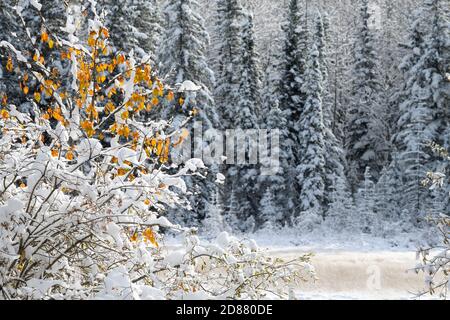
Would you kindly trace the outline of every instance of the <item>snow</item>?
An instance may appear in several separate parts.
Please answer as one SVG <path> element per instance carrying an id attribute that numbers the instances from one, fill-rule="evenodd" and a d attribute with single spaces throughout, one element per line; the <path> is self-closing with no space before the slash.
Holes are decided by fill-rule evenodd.
<path id="1" fill-rule="evenodd" d="M 184 251 L 178 250 L 179 251 L 174 251 L 168 254 L 164 261 L 169 265 L 169 266 L 174 267 L 178 265 L 181 265 L 184 259 L 185 253 Z"/>
<path id="2" fill-rule="evenodd" d="M 17 59 L 22 62 L 27 63 L 28 63 L 28 60 L 26 58 L 20 51 L 16 50 L 14 46 L 10 43 L 6 41 L 1 41 L 0 43 L 0 47 L 6 47 L 10 50 L 13 51 Z"/>
<path id="3" fill-rule="evenodd" d="M 215 183 L 222 184 L 224 184 L 225 180 L 225 176 L 221 173 L 217 173 L 216 175 L 216 179 Z"/>
<path id="4" fill-rule="evenodd" d="M 302 284 L 294 289 L 297 299 L 335 299 L 339 300 L 358 299 L 369 299 L 374 300 L 383 299 L 413 299 L 415 294 L 424 288 L 423 277 L 410 270 L 415 264 L 415 253 L 410 251 L 403 251 L 399 252 L 374 250 L 365 252 L 359 251 L 329 251 L 317 253 L 312 259 L 312 264 L 315 269 L 318 280 L 313 283 Z M 294 257 L 298 253 L 305 252 L 300 247 L 295 250 L 287 251 L 272 250 L 271 254 L 286 258 Z"/>
<path id="5" fill-rule="evenodd" d="M 201 89 L 202 88 L 191 81 L 189 80 L 185 80 L 180 86 L 178 90 L 178 92 L 195 91 L 197 91 Z"/>
<path id="6" fill-rule="evenodd" d="M 38 0 L 30 0 L 30 4 L 34 7 L 39 11 L 40 11 L 42 7 L 42 3 L 41 5 Z"/>

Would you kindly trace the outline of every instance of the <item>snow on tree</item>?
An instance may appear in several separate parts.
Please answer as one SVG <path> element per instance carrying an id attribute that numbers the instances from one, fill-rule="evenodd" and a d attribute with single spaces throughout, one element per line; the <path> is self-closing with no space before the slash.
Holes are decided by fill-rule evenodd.
<path id="1" fill-rule="evenodd" d="M 360 15 L 358 21 L 358 28 L 359 32 L 355 41 L 354 56 L 354 61 L 352 73 L 352 92 L 351 101 L 348 112 L 348 119 L 346 127 L 346 150 L 348 166 L 347 169 L 347 175 L 353 190 L 363 181 L 365 168 L 369 166 L 373 171 L 374 178 L 377 179 L 388 155 L 386 148 L 385 126 L 383 120 L 383 110 L 379 96 L 380 88 L 379 76 L 377 70 L 377 53 L 375 52 L 373 31 L 369 26 L 370 12 L 369 14 L 368 0 L 361 0 Z"/>
<path id="2" fill-rule="evenodd" d="M 286 172 L 286 182 L 294 196 L 288 204 L 288 208 L 293 213 L 298 204 L 296 195 L 298 195 L 299 189 L 295 176 L 297 176 L 296 167 L 299 163 L 299 154 L 298 145 L 299 133 L 298 122 L 305 103 L 305 96 L 302 88 L 304 81 L 304 75 L 306 67 L 307 51 L 307 37 L 306 22 L 300 9 L 298 0 L 290 0 L 287 16 L 287 20 L 283 26 L 284 36 L 284 44 L 282 52 L 280 91 L 280 108 L 284 113 L 287 120 L 288 139 L 282 142 L 283 146 L 282 152 L 288 156 L 288 169 Z"/>
<path id="3" fill-rule="evenodd" d="M 286 25 L 284 26 L 285 40 L 283 51 L 282 72 L 282 78 L 280 92 L 280 106 L 286 113 L 286 117 L 290 122 L 289 126 L 291 143 L 294 149 L 298 141 L 298 131 L 295 126 L 301 115 L 305 101 L 305 95 L 302 89 L 304 81 L 304 75 L 306 67 L 307 51 L 307 39 L 306 22 L 300 10 L 298 0 L 291 0 L 289 4 L 289 10 Z"/>
<path id="4" fill-rule="evenodd" d="M 286 223 L 290 217 L 290 213 L 288 208 L 293 196 L 289 190 L 286 180 L 286 174 L 288 167 L 286 155 L 282 153 L 283 148 L 282 144 L 287 140 L 287 133 L 286 126 L 287 122 L 276 101 L 274 101 L 272 106 L 269 111 L 264 120 L 265 128 L 271 132 L 278 129 L 280 146 L 273 145 L 271 150 L 267 150 L 264 154 L 260 155 L 263 159 L 261 165 L 261 170 L 265 171 L 261 174 L 258 180 L 258 184 L 262 195 L 260 202 L 260 207 L 258 216 L 259 224 L 262 224 L 262 228 L 271 228 L 273 229 Z M 274 168 L 268 153 L 274 153 L 279 155 L 279 162 L 278 167 Z"/>
<path id="5" fill-rule="evenodd" d="M 258 114 L 260 110 L 260 75 L 258 57 L 255 49 L 252 16 L 244 10 L 238 0 L 222 0 L 217 3 L 216 29 L 223 38 L 217 49 L 216 80 L 215 96 L 217 108 L 222 120 L 224 128 L 236 130 L 236 143 L 245 143 L 236 147 L 245 150 L 247 163 L 249 145 L 243 130 L 259 128 Z M 240 219 L 245 220 L 257 214 L 259 203 L 256 184 L 258 175 L 258 168 L 253 164 L 244 164 L 240 163 L 228 166 L 227 171 L 227 183 L 225 187 L 223 199 L 230 200 L 233 189 L 238 205 L 236 213 Z"/>
<path id="6" fill-rule="evenodd" d="M 415 267 L 416 274 L 422 272 L 424 276 L 425 289 L 416 294 L 417 298 L 427 295 L 437 295 L 441 298 L 446 300 L 448 298 L 450 263 L 450 241 L 449 237 L 450 233 L 450 219 L 446 211 L 442 211 L 437 213 L 429 213 L 427 217 L 427 222 L 431 227 L 433 232 L 438 234 L 440 239 L 440 244 L 427 247 L 423 246 L 418 249 L 416 255 L 417 264 Z M 431 189 L 434 190 L 443 188 L 449 178 L 442 172 L 430 172 L 427 177 L 425 185 Z M 437 145 L 433 145 L 434 152 L 445 162 L 450 161 L 449 152 L 441 146 Z M 443 203 L 442 207 L 445 207 L 446 197 L 441 197 Z"/>
<path id="7" fill-rule="evenodd" d="M 228 226 L 223 216 L 223 208 L 222 208 L 219 196 L 219 188 L 215 187 L 212 192 L 208 192 L 211 195 L 205 209 L 205 216 L 202 222 L 202 226 L 205 234 L 209 237 L 215 237 L 219 234 L 224 231 L 230 231 Z"/>
<path id="8" fill-rule="evenodd" d="M 332 232 L 349 233 L 353 234 L 359 231 L 357 228 L 356 223 L 358 219 L 355 206 L 353 202 L 353 198 L 344 180 L 337 180 L 329 197 L 329 205 L 326 218 L 325 219 L 325 224 Z"/>
<path id="9" fill-rule="evenodd" d="M 216 25 L 216 33 L 222 35 L 222 41 L 218 42 L 217 52 L 215 69 L 216 77 L 216 86 L 214 95 L 217 106 L 220 113 L 224 128 L 234 128 L 234 118 L 238 113 L 238 106 L 241 82 L 243 50 L 242 25 L 245 18 L 244 10 L 237 0 L 220 0 L 217 2 Z"/>
<path id="10" fill-rule="evenodd" d="M 99 8 L 106 11 L 106 24 L 111 32 L 111 40 L 115 49 L 119 51 L 129 52 L 134 49 L 135 54 L 141 58 L 148 57 L 154 62 L 159 44 L 162 30 L 162 20 L 160 16 L 159 5 L 158 0 L 125 0 L 120 2 L 109 0 L 101 0 Z"/>
<path id="11" fill-rule="evenodd" d="M 159 51 L 160 67 L 160 73 L 172 82 L 180 84 L 188 80 L 202 88 L 196 92 L 195 101 L 191 104 L 198 108 L 199 118 L 207 130 L 212 127 L 219 128 L 219 123 L 218 115 L 215 109 L 214 100 L 211 93 L 215 81 L 213 72 L 209 67 L 205 57 L 209 40 L 209 36 L 204 27 L 204 23 L 203 19 L 198 12 L 199 8 L 196 0 L 171 0 L 166 3 L 163 10 L 166 22 L 166 26 Z M 185 101 L 184 104 L 189 104 L 189 101 Z M 174 108 L 180 107 L 175 104 Z"/>
<path id="12" fill-rule="evenodd" d="M 243 47 L 242 68 L 240 94 L 241 96 L 239 108 L 243 114 L 243 119 L 250 118 L 253 123 L 246 124 L 242 123 L 245 126 L 241 128 L 255 128 L 259 122 L 260 112 L 261 114 L 261 74 L 259 56 L 256 50 L 253 19 L 253 15 L 250 13 L 246 13 L 246 22 L 243 27 Z M 255 116 L 256 120 L 252 120 Z M 240 117 L 240 115 L 235 115 Z"/>
<path id="13" fill-rule="evenodd" d="M 13 65 L 13 57 L 9 55 L 8 51 L 4 48 L 0 48 L 0 97 L 3 106 L 8 102 L 20 104 L 23 99 L 20 88 L 15 87 L 16 79 L 11 72 Z M 0 41 L 7 41 L 11 43 L 14 42 L 15 38 L 12 33 L 19 28 L 19 22 L 15 18 L 13 6 L 14 5 L 12 0 L 8 0 L 0 2 L 0 29 L 2 30 L 0 33 Z M 15 88 L 15 89 L 10 96 L 5 96 L 6 88 Z"/>
<path id="14" fill-rule="evenodd" d="M 376 197 L 375 206 L 375 210 L 380 218 L 386 222 L 400 221 L 403 217 L 401 216 L 402 210 L 400 204 L 404 195 L 401 191 L 403 186 L 402 176 L 403 176 L 399 162 L 399 156 L 394 152 L 392 156 L 393 159 L 389 166 L 385 167 L 382 171 L 380 178 L 375 187 Z"/>
<path id="15" fill-rule="evenodd" d="M 324 181 L 325 167 L 325 155 L 324 130 L 322 103 L 322 75 L 319 63 L 320 55 L 317 48 L 317 44 L 314 43 L 311 48 L 305 75 L 305 80 L 303 89 L 306 95 L 306 99 L 301 118 L 297 126 L 300 130 L 299 135 L 299 149 L 300 163 L 297 168 L 298 173 L 297 180 L 300 187 L 299 200 L 299 206 L 300 215 L 304 212 L 313 212 L 319 216 L 324 217 L 324 193 L 325 185 Z"/>
<path id="16" fill-rule="evenodd" d="M 331 100 L 329 88 L 328 59 L 328 44 L 329 38 L 320 12 L 316 14 L 314 40 L 317 44 L 317 48 L 319 53 L 319 61 L 322 78 L 322 85 L 323 89 L 322 96 L 324 131 L 324 140 L 326 157 L 325 158 L 325 166 L 324 181 L 325 185 L 324 196 L 324 203 L 325 209 L 327 212 L 329 204 L 332 202 L 332 193 L 334 193 L 337 185 L 341 187 L 345 187 L 347 183 L 345 175 L 345 157 L 343 149 L 333 132 L 332 125 L 333 117 L 331 109 Z"/>
<path id="17" fill-rule="evenodd" d="M 449 53 L 448 44 L 440 40 L 442 35 L 440 30 L 444 30 L 439 22 L 442 11 L 438 10 L 440 1 L 425 1 L 424 5 L 416 13 L 410 31 L 410 53 L 405 58 L 401 65 L 405 79 L 405 85 L 401 95 L 400 114 L 398 125 L 399 130 L 394 138 L 400 152 L 399 156 L 402 162 L 404 175 L 404 208 L 409 211 L 416 225 L 419 218 L 423 217 L 425 209 L 430 207 L 432 199 L 430 192 L 423 187 L 421 182 L 426 172 L 437 170 L 436 159 L 431 156 L 427 149 L 431 142 L 442 144 L 444 131 L 448 130 L 449 124 L 445 109 L 449 102 L 448 90 L 449 86 L 448 81 L 445 77 L 445 57 Z M 433 23 L 429 26 L 430 19 Z"/>
<path id="18" fill-rule="evenodd" d="M 380 217 L 376 215 L 375 208 L 375 184 L 372 177 L 371 172 L 371 168 L 367 167 L 364 174 L 364 180 L 361 185 L 357 193 L 356 197 L 357 215 L 355 221 L 354 221 L 358 228 L 364 233 L 370 234 L 376 232 L 379 227 Z"/>
<path id="19" fill-rule="evenodd" d="M 200 88 L 188 98 L 180 101 L 178 94 L 171 105 L 164 112 L 163 117 L 169 119 L 175 117 L 175 122 L 183 122 L 186 117 L 190 116 L 193 109 L 198 114 L 194 120 L 203 122 L 201 129 L 203 133 L 209 129 L 221 127 L 219 118 L 211 91 L 215 82 L 213 71 L 209 67 L 206 58 L 206 54 L 209 43 L 209 36 L 204 27 L 204 19 L 200 16 L 198 1 L 190 0 L 174 0 L 166 2 L 163 11 L 165 17 L 166 25 L 159 50 L 160 72 L 165 78 L 173 83 L 181 84 L 186 81 L 190 81 Z M 192 220 L 203 219 L 208 213 L 210 194 L 215 188 L 213 179 L 220 168 L 214 166 L 206 177 L 201 178 L 197 177 L 188 178 L 186 183 L 197 191 L 190 198 L 192 212 L 188 213 Z M 201 152 L 211 143 L 206 136 L 202 135 L 200 140 L 193 141 L 195 150 Z M 179 111 L 180 107 L 185 111 L 183 116 Z M 161 116 L 159 111 L 155 116 Z M 180 216 L 178 211 L 174 216 Z"/>

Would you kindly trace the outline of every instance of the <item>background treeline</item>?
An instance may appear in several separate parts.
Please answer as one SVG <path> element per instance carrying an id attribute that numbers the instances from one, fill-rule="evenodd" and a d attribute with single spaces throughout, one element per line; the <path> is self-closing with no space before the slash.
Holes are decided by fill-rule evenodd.
<path id="1" fill-rule="evenodd" d="M 366 232 L 383 236 L 421 226 L 423 216 L 435 212 L 450 212 L 449 185 L 431 190 L 422 185 L 428 171 L 448 172 L 450 166 L 433 149 L 432 142 L 450 150 L 450 6 L 448 0 L 344 0 L 340 1 L 196 0 L 100 0 L 96 10 L 104 13 L 115 51 L 134 51 L 135 55 L 150 59 L 166 82 L 176 84 L 189 79 L 202 88 L 191 101 L 185 102 L 197 106 L 204 129 L 281 129 L 281 169 L 274 175 L 261 175 L 261 165 L 212 167 L 205 179 L 190 177 L 187 182 L 193 191 L 189 200 L 193 210 L 173 209 L 169 213 L 175 220 L 194 225 L 203 225 L 208 232 L 231 228 L 246 232 L 265 227 L 293 226 L 304 231 L 313 230 L 322 225 L 337 231 Z M 41 37 L 41 17 L 29 16 L 22 22 L 15 14 L 19 1 L 5 0 L 0 3 L 0 38 L 32 52 L 34 43 L 20 39 Z M 67 18 L 88 25 L 90 1 L 40 0 L 46 9 L 42 12 L 50 32 L 65 27 Z M 16 81 L 8 78 L 8 53 L 1 49 L 0 94 L 8 92 L 8 99 L 26 111 L 28 102 L 18 91 Z M 69 64 L 41 47 L 45 59 L 60 72 L 68 72 Z M 181 124 L 183 118 L 176 110 L 165 109 L 163 116 Z M 214 181 L 219 170 L 226 175 L 225 185 L 219 187 Z M 25 22 L 28 27 L 27 32 L 20 26 Z"/>

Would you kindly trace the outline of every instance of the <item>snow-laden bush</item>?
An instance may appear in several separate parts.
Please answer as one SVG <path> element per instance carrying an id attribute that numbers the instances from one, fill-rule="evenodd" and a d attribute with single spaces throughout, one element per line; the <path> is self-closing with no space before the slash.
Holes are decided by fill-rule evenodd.
<path id="1" fill-rule="evenodd" d="M 443 241 L 440 245 L 424 248 L 417 249 L 417 259 L 419 262 L 414 270 L 418 273 L 423 272 L 425 276 L 426 289 L 416 295 L 419 297 L 428 294 L 433 295 L 437 295 L 442 298 L 447 299 L 450 286 L 450 218 L 448 214 L 442 214 L 430 216 L 426 220 L 434 227 L 433 231 L 437 231 Z M 433 190 L 443 188 L 446 183 L 446 175 L 440 172 L 429 172 L 423 184 Z M 447 151 L 443 148 L 435 144 L 431 144 L 432 149 L 446 161 L 450 161 L 450 157 Z"/>
<path id="2" fill-rule="evenodd" d="M 215 244 L 202 244 L 193 230 L 172 224 L 163 216 L 165 208 L 181 205 L 182 194 L 188 192 L 182 177 L 193 174 L 204 165 L 199 159 L 191 159 L 179 166 L 170 163 L 170 150 L 181 144 L 183 139 L 174 135 L 182 129 L 162 121 L 141 121 L 143 113 L 169 105 L 181 108 L 185 97 L 163 85 L 144 58 L 140 63 L 134 60 L 133 55 L 112 54 L 108 43 L 109 33 L 94 10 L 87 46 L 75 36 L 76 27 L 68 23 L 65 29 L 68 35 L 49 34 L 44 28 L 32 55 L 16 49 L 10 42 L 0 42 L 0 49 L 9 51 L 8 72 L 19 78 L 28 109 L 22 113 L 15 105 L 4 103 L 0 115 L 0 298 L 5 299 L 142 299 L 217 298 L 260 298 L 267 292 L 283 297 L 287 295 L 287 284 L 309 277 L 308 254 L 291 262 L 268 257 L 251 241 L 239 241 L 225 233 L 219 235 Z M 162 229 L 168 229 L 184 234 L 184 245 L 174 248 L 164 244 Z M 49 49 L 62 59 L 60 65 L 69 65 L 69 74 L 61 76 L 64 70 L 51 69 L 44 56 Z M 26 7 L 16 11 L 19 16 Z"/>
<path id="3" fill-rule="evenodd" d="M 418 272 L 423 272 L 425 276 L 426 289 L 418 294 L 419 297 L 426 294 L 437 295 L 445 299 L 448 297 L 450 274 L 450 218 L 443 215 L 436 218 L 429 218 L 428 221 L 435 226 L 442 237 L 443 240 L 441 245 L 436 246 L 429 248 L 420 248 L 417 252 L 417 259 L 419 262 L 415 269 Z"/>

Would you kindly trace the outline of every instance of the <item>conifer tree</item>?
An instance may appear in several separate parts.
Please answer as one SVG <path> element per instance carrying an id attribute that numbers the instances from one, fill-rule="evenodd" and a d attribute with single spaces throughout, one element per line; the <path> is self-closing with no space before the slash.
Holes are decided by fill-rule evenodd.
<path id="1" fill-rule="evenodd" d="M 194 108 L 198 114 L 195 121 L 201 121 L 202 133 L 213 128 L 220 128 L 219 118 L 211 91 L 215 81 L 213 72 L 209 67 L 206 57 L 206 53 L 209 42 L 209 36 L 204 26 L 204 21 L 199 12 L 200 8 L 196 0 L 168 0 L 163 9 L 166 25 L 159 50 L 160 72 L 166 79 L 174 85 L 189 81 L 198 86 L 199 90 L 187 97 L 185 101 L 180 102 L 178 95 L 169 107 L 163 111 L 163 117 L 169 119 L 180 113 L 180 107 L 187 112 L 176 117 L 175 122 L 181 124 Z M 215 176 L 219 169 L 216 164 L 212 164 L 209 173 L 205 178 L 189 177 L 185 179 L 188 186 L 197 190 L 196 194 L 190 199 L 193 215 L 197 219 L 202 219 L 216 213 L 208 212 L 215 205 L 210 203 L 216 188 L 214 182 Z M 201 138 L 193 142 L 197 152 L 201 152 L 211 142 L 202 134 Z M 159 110 L 158 117 L 162 117 Z"/>
<path id="2" fill-rule="evenodd" d="M 223 40 L 219 43 L 216 70 L 217 77 L 215 95 L 218 110 L 225 128 L 235 129 L 239 140 L 245 144 L 236 146 L 248 154 L 249 147 L 256 147 L 245 142 L 247 138 L 238 130 L 258 129 L 258 117 L 260 94 L 259 90 L 260 84 L 260 75 L 258 58 L 255 47 L 254 28 L 251 15 L 245 11 L 237 0 L 222 0 L 217 3 L 217 33 L 223 35 Z M 230 202 L 232 189 L 237 203 L 234 213 L 243 221 L 258 214 L 259 200 L 257 184 L 258 168 L 253 164 L 238 164 L 228 165 L 224 199 Z"/>
<path id="3" fill-rule="evenodd" d="M 318 216 L 323 216 L 324 196 L 325 151 L 323 113 L 322 106 L 322 74 L 320 69 L 319 60 L 320 56 L 316 44 L 313 44 L 310 54 L 305 79 L 305 83 L 303 89 L 306 95 L 306 99 L 304 109 L 298 127 L 300 128 L 299 139 L 299 153 L 301 160 L 297 169 L 299 173 L 297 179 L 300 186 L 299 202 L 300 206 L 300 212 L 315 212 Z"/>
<path id="4" fill-rule="evenodd" d="M 157 0 L 125 0 L 120 2 L 111 0 L 102 0 L 101 9 L 105 10 L 107 14 L 107 26 L 110 28 L 111 40 L 116 51 L 130 52 L 132 49 L 136 55 L 140 57 L 144 57 L 148 56 L 154 62 L 160 40 L 162 29 L 162 23 Z"/>
<path id="5" fill-rule="evenodd" d="M 325 158 L 325 166 L 324 181 L 325 185 L 324 196 L 324 200 L 325 210 L 327 211 L 329 205 L 332 201 L 332 195 L 335 191 L 337 186 L 348 188 L 344 170 L 345 158 L 343 148 L 334 134 L 332 128 L 332 119 L 331 102 L 328 79 L 329 79 L 328 68 L 328 44 L 329 38 L 327 34 L 327 29 L 324 25 L 322 16 L 319 11 L 316 16 L 315 25 L 314 41 L 317 43 L 317 47 L 319 54 L 319 61 L 322 78 L 322 88 L 323 86 L 322 98 L 324 126 L 324 140 L 326 157 Z"/>
<path id="6" fill-rule="evenodd" d="M 307 54 L 307 34 L 305 17 L 305 13 L 302 14 L 298 0 L 291 0 L 289 4 L 286 23 L 283 25 L 284 37 L 284 46 L 282 51 L 281 72 L 281 77 L 279 93 L 280 107 L 284 114 L 287 121 L 288 138 L 283 143 L 283 148 L 282 153 L 286 154 L 288 166 L 286 173 L 286 182 L 292 195 L 292 201 L 288 201 L 288 208 L 293 214 L 298 204 L 298 199 L 299 188 L 296 178 L 297 173 L 296 168 L 300 161 L 299 147 L 299 130 L 298 126 L 304 106 L 305 100 L 305 95 L 302 89 L 304 82 Z"/>
<path id="7" fill-rule="evenodd" d="M 346 128 L 346 150 L 348 166 L 347 173 L 350 183 L 354 190 L 364 178 L 365 168 L 369 166 L 375 179 L 377 179 L 387 156 L 385 130 L 383 120 L 382 108 L 379 97 L 380 87 L 379 77 L 377 73 L 377 55 L 375 51 L 373 30 L 370 29 L 369 22 L 370 17 L 368 4 L 368 0 L 362 0 L 361 4 L 359 20 L 359 30 L 355 45 L 352 86 L 352 94 L 350 107 L 348 113 L 348 120 Z"/>

